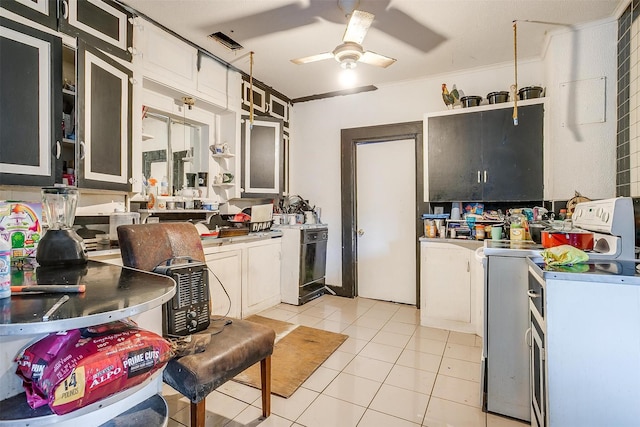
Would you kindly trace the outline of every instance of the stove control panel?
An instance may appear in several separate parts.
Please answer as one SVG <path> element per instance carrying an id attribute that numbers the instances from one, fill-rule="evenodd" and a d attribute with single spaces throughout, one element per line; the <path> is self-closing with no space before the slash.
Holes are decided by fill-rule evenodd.
<path id="1" fill-rule="evenodd" d="M 576 207 L 572 217 L 575 226 L 585 230 L 615 235 L 618 236 L 624 236 L 630 232 L 629 237 L 634 237 L 634 216 L 632 199 L 627 197 L 621 197 L 617 198 L 579 203 Z"/>

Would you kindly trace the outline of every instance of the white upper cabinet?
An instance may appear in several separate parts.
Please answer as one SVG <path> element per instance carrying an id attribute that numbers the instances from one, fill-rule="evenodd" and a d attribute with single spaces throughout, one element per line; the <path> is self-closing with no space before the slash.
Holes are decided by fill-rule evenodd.
<path id="1" fill-rule="evenodd" d="M 192 94 L 196 91 L 197 49 L 182 41 L 167 32 L 140 18 L 136 18 L 136 23 L 139 27 L 135 34 L 135 53 L 142 59 L 144 77 L 148 78 L 182 91 Z"/>
<path id="2" fill-rule="evenodd" d="M 216 104 L 231 110 L 236 111 L 240 111 L 240 94 L 238 90 L 242 83 L 241 75 L 237 72 L 230 69 L 212 58 L 200 53 L 199 64 L 199 69 L 197 73 L 197 88 L 198 92 L 208 98 Z"/>

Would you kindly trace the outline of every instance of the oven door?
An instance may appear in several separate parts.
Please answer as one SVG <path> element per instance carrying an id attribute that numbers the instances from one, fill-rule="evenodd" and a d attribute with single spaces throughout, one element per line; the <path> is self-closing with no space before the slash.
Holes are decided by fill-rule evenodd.
<path id="1" fill-rule="evenodd" d="M 532 389 L 531 397 L 532 401 L 531 412 L 531 425 L 534 427 L 546 427 L 546 407 L 545 403 L 546 389 L 545 359 L 544 336 L 544 331 L 535 313 L 535 309 L 532 309 L 531 314 L 531 369 L 530 369 Z"/>
<path id="2" fill-rule="evenodd" d="M 327 236 L 328 232 L 326 229 L 315 229 L 313 230 L 303 230 L 302 239 L 300 270 L 300 285 L 316 281 L 325 277 L 326 269 Z"/>
<path id="3" fill-rule="evenodd" d="M 530 345 L 531 349 L 530 358 L 531 407 L 531 425 L 534 427 L 546 427 L 547 423 L 547 389 L 545 338 L 546 327 L 545 314 L 545 289 L 543 280 L 540 278 L 529 267 L 529 287 L 528 291 L 529 301 L 529 306 L 530 330 L 531 336 Z"/>

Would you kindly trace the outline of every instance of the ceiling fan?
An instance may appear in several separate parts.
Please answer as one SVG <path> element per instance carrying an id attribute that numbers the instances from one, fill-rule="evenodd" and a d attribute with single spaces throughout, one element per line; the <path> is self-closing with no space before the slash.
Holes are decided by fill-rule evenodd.
<path id="1" fill-rule="evenodd" d="M 304 64 L 334 58 L 344 69 L 352 69 L 360 62 L 380 67 L 385 68 L 393 64 L 397 60 L 392 58 L 369 51 L 365 51 L 361 44 L 374 19 L 374 14 L 359 10 L 354 10 L 351 14 L 349 21 L 342 40 L 342 44 L 338 45 L 333 51 L 291 60 L 294 64 Z"/>

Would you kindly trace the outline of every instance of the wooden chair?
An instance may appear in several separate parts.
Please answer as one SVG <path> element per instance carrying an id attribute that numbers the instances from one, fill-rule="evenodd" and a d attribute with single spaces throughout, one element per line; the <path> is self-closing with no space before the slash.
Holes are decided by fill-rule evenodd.
<path id="1" fill-rule="evenodd" d="M 212 322 L 210 328 L 199 334 L 211 332 L 211 338 L 204 351 L 170 360 L 163 373 L 163 381 L 191 400 L 190 414 L 192 427 L 204 427 L 206 414 L 205 401 L 206 396 L 215 389 L 241 372 L 258 362 L 261 368 L 262 415 L 267 418 L 270 414 L 271 362 L 275 338 L 273 329 L 255 323 L 238 319 L 231 319 L 231 323 L 225 326 Z M 199 234 L 193 224 L 184 222 L 141 224 L 119 226 L 117 230 L 122 259 L 125 266 L 151 271 L 159 265 L 174 257 L 189 257 L 195 260 L 206 262 Z"/>

